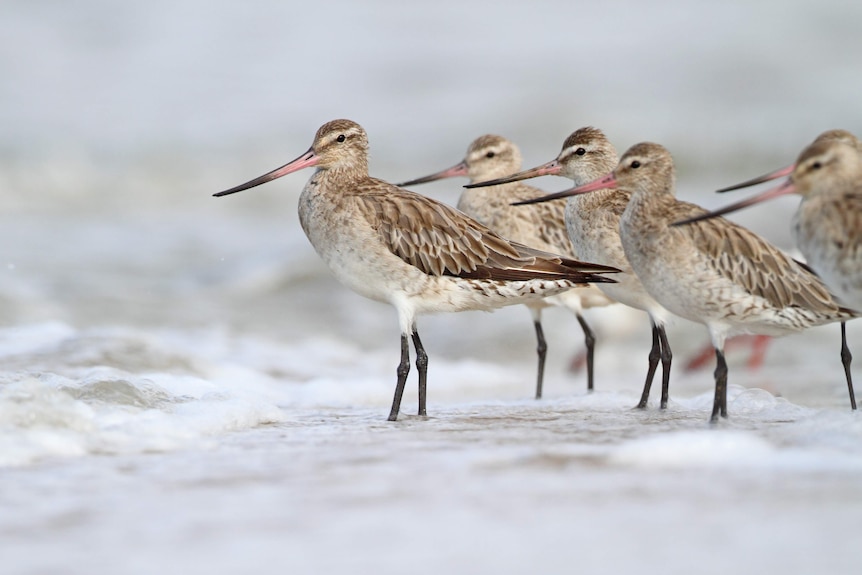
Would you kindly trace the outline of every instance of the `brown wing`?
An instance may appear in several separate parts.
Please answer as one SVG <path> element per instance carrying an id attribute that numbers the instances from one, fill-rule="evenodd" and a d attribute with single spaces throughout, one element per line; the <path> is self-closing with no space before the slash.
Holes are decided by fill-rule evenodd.
<path id="1" fill-rule="evenodd" d="M 681 228 L 688 234 L 698 250 L 705 254 L 714 270 L 744 287 L 748 292 L 764 298 L 777 307 L 798 307 L 825 313 L 835 312 L 839 307 L 821 281 L 807 266 L 803 266 L 750 230 L 722 218 L 715 218 L 697 222 Z M 676 202 L 669 217 L 669 221 L 677 221 L 705 213 L 704 208 L 684 202 Z"/>
<path id="2" fill-rule="evenodd" d="M 426 197 L 372 180 L 375 185 L 356 190 L 360 211 L 391 251 L 403 260 L 428 274 L 438 276 L 447 275 L 466 278 L 499 280 L 556 279 L 578 279 L 581 272 L 601 273 L 618 271 L 614 268 L 580 262 L 531 248 L 502 238 L 484 226 L 454 208 Z"/>

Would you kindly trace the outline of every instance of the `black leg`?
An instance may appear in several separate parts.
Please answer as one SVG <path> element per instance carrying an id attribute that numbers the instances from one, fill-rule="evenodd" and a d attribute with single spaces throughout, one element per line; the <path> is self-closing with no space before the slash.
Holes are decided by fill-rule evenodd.
<path id="1" fill-rule="evenodd" d="M 852 410 L 857 410 L 854 390 L 850 368 L 852 360 L 852 355 L 847 345 L 846 336 L 846 322 L 841 322 L 841 337 L 842 341 L 841 354 L 841 359 L 844 370 L 847 383 L 851 406 Z"/>
<path id="2" fill-rule="evenodd" d="M 710 419 L 711 423 L 715 423 L 718 419 L 719 414 L 723 417 L 727 418 L 727 375 L 728 371 L 727 366 L 723 352 L 716 348 L 716 368 L 714 373 L 715 381 L 715 394 L 712 414 Z"/>
<path id="3" fill-rule="evenodd" d="M 407 377 L 410 369 L 409 356 L 409 341 L 406 334 L 401 334 L 401 360 L 397 369 L 397 381 L 395 393 L 392 404 L 390 414 L 388 418 L 389 421 L 396 421 L 398 416 Z"/>
<path id="4" fill-rule="evenodd" d="M 641 398 L 636 407 L 640 409 L 646 409 L 651 386 L 661 355 L 659 329 L 652 321 L 652 347 L 649 356 L 649 367 Z"/>
<path id="5" fill-rule="evenodd" d="M 543 387 L 543 379 L 547 347 L 546 341 L 544 335 L 542 325 L 540 321 L 536 320 L 534 324 L 537 340 L 538 368 L 535 399 L 541 399 Z"/>
<path id="6" fill-rule="evenodd" d="M 664 326 L 658 327 L 661 349 L 662 377 L 661 403 L 660 409 L 666 409 L 669 398 L 669 381 L 672 358 L 672 354 L 666 334 Z"/>
<path id="7" fill-rule="evenodd" d="M 426 416 L 427 373 L 428 358 L 418 334 L 414 327 L 412 337 L 417 356 L 416 365 L 419 375 L 419 381 L 418 394 L 419 400 L 418 415 L 422 416 Z"/>
<path id="8" fill-rule="evenodd" d="M 587 354 L 587 388 L 590 393 L 594 388 L 594 358 L 595 334 L 581 314 L 577 314 L 576 316 L 585 336 L 585 342 Z"/>

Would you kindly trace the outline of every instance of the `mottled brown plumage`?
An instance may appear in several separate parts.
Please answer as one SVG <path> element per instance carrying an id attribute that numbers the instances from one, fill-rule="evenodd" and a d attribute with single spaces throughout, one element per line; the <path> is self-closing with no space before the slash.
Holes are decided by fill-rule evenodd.
<path id="1" fill-rule="evenodd" d="M 587 282 L 613 281 L 595 273 L 612 272 L 613 268 L 578 262 L 503 239 L 483 225 L 455 209 L 368 176 L 368 143 L 366 133 L 357 123 L 347 120 L 335 120 L 319 128 L 311 148 L 297 159 L 258 178 L 215 195 L 226 195 L 253 187 L 309 166 L 317 169 L 304 188 L 299 200 L 300 223 L 310 242 L 338 280 L 365 297 L 392 304 L 398 312 L 401 329 L 401 353 L 396 390 L 389 419 L 396 420 L 409 367 L 409 338 L 413 339 L 419 373 L 419 414 L 425 416 L 427 359 L 416 329 L 416 317 L 424 313 L 449 312 L 477 309 L 488 310 L 562 292 Z"/>
<path id="2" fill-rule="evenodd" d="M 838 313 L 840 307 L 818 277 L 806 267 L 744 227 L 724 219 L 710 219 L 685 227 L 680 237 L 670 236 L 681 241 L 689 241 L 704 256 L 704 260 L 715 273 L 742 286 L 747 293 L 762 298 L 775 308 L 798 308 L 829 315 Z M 704 208 L 691 203 L 675 200 L 661 202 L 653 211 L 661 211 L 667 216 L 663 223 L 674 222 L 707 212 Z M 677 234 L 676 229 L 665 230 L 658 224 L 649 232 Z"/>
<path id="3" fill-rule="evenodd" d="M 783 193 L 796 192 L 803 197 L 794 219 L 793 230 L 797 244 L 809 263 L 843 304 L 862 312 L 862 143 L 851 135 L 829 140 L 819 139 L 800 154 L 789 182 L 783 186 Z"/>
<path id="4" fill-rule="evenodd" d="M 499 235 L 536 248 L 580 259 L 567 234 L 563 204 L 538 204 L 530 208 L 514 207 L 512 203 L 544 196 L 542 190 L 520 183 L 488 187 L 467 189 L 462 192 L 457 205 L 458 209 L 486 225 Z M 500 177 L 516 172 L 521 167 L 521 153 L 515 144 L 500 135 L 482 135 L 470 144 L 463 160 L 452 167 L 433 174 L 406 182 L 400 185 L 413 185 L 451 177 L 465 176 L 474 182 Z M 541 310 L 549 304 L 566 307 L 573 311 L 584 331 L 587 350 L 587 388 L 593 390 L 594 368 L 593 364 L 595 336 L 581 313 L 584 308 L 608 305 L 614 301 L 593 286 L 579 288 L 541 301 L 526 303 L 532 313 L 538 341 L 537 350 L 539 357 L 536 391 L 536 397 L 541 398 L 546 348 L 541 321 Z"/>
<path id="5" fill-rule="evenodd" d="M 608 271 L 607 266 L 595 266 L 532 248 L 503 238 L 478 222 L 465 218 L 464 214 L 446 205 L 421 195 L 393 194 L 387 189 L 371 189 L 362 194 L 358 202 L 359 213 L 376 226 L 381 240 L 395 255 L 429 275 L 498 280 L 570 279 L 573 265 L 581 271 L 591 268 L 597 271 Z"/>
<path id="6" fill-rule="evenodd" d="M 560 202 L 533 203 L 513 208 L 531 211 L 538 206 L 557 206 L 563 212 L 568 236 L 576 252 L 589 261 L 597 261 L 619 268 L 622 272 L 616 276 L 617 283 L 596 287 L 616 301 L 648 313 L 652 328 L 652 346 L 649 356 L 648 370 L 638 408 L 646 408 L 653 379 L 660 359 L 662 364 L 662 378 L 661 407 L 665 409 L 669 400 L 669 381 L 672 355 L 665 331 L 665 325 L 672 316 L 643 287 L 626 258 L 619 235 L 619 221 L 629 201 L 630 193 L 619 189 L 604 189 L 591 194 L 571 196 L 566 203 Z M 601 130 L 591 127 L 582 127 L 567 137 L 557 157 L 551 161 L 531 169 L 502 178 L 475 184 L 476 188 L 491 185 L 501 185 L 543 175 L 556 175 L 571 179 L 576 186 L 589 182 L 614 168 L 618 161 L 616 149 Z M 537 196 L 525 201 L 532 201 L 549 196 Z"/>
<path id="7" fill-rule="evenodd" d="M 627 258 L 646 289 L 663 306 L 677 315 L 707 326 L 717 352 L 716 391 L 711 420 L 727 415 L 726 394 L 727 367 L 723 354 L 724 340 L 733 333 L 757 333 L 776 336 L 853 317 L 854 313 L 840 306 L 811 271 L 745 228 L 719 218 L 684 226 L 673 226 L 674 222 L 704 214 L 705 210 L 693 204 L 676 200 L 674 196 L 674 167 L 670 153 L 658 144 L 646 142 L 634 146 L 626 152 L 613 172 L 588 184 L 555 195 L 561 197 L 614 187 L 631 192 L 630 201 L 620 221 L 620 234 Z"/>
<path id="8" fill-rule="evenodd" d="M 852 308 L 862 310 L 862 142 L 847 130 L 829 130 L 818 136 L 813 143 L 804 149 L 795 163 L 774 172 L 722 190 L 727 191 L 749 186 L 790 174 L 790 178 L 783 184 L 752 197 L 710 212 L 703 211 L 695 216 L 680 217 L 676 225 L 707 221 L 772 198 L 791 193 L 798 193 L 803 197 L 794 219 L 793 230 L 797 245 L 811 267 L 825 282 L 842 303 Z"/>
<path id="9" fill-rule="evenodd" d="M 797 245 L 807 260 L 806 267 L 817 273 L 840 303 L 855 310 L 862 310 L 862 142 L 847 130 L 829 130 L 821 134 L 800 155 L 796 163 L 757 178 L 718 191 L 722 192 L 739 189 L 788 175 L 789 179 L 784 184 L 725 207 L 679 220 L 674 225 L 686 225 L 711 219 L 775 197 L 794 192 L 804 197 L 794 217 L 793 230 Z M 852 356 L 847 346 L 845 324 L 841 323 L 841 360 L 843 365 L 852 409 L 857 409 L 850 368 Z M 808 305 L 815 306 L 816 300 L 808 300 Z"/>

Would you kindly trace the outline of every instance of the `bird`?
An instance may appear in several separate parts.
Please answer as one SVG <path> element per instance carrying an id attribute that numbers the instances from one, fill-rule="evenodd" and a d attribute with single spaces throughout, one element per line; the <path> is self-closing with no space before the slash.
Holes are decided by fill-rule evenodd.
<path id="1" fill-rule="evenodd" d="M 419 377 L 419 416 L 426 416 L 427 357 L 415 323 L 420 314 L 492 309 L 556 294 L 586 283 L 614 281 L 602 274 L 618 271 L 611 267 L 580 262 L 509 241 L 454 208 L 368 175 L 368 138 L 364 129 L 352 120 L 337 119 L 320 126 L 308 151 L 286 164 L 248 182 L 214 194 L 219 197 L 243 191 L 311 166 L 316 169 L 301 192 L 298 206 L 300 225 L 313 247 L 341 283 L 363 296 L 396 307 L 400 330 L 401 361 L 398 366 L 395 392 L 388 420 L 396 421 L 410 367 L 409 346 L 412 338 Z"/>
<path id="2" fill-rule="evenodd" d="M 647 293 L 627 262 L 619 238 L 619 219 L 627 204 L 629 195 L 626 191 L 607 189 L 588 196 L 572 196 L 567 202 L 565 216 L 569 237 L 584 259 L 614 265 L 624 271 L 615 277 L 617 284 L 598 288 L 621 303 L 648 312 L 653 335 L 647 376 L 641 398 L 636 407 L 646 409 L 650 390 L 659 359 L 662 361 L 662 390 L 660 408 L 666 408 L 669 398 L 669 377 L 672 359 L 672 352 L 666 336 L 666 326 L 673 316 Z M 619 158 L 615 148 L 605 134 L 598 128 L 587 126 L 578 129 L 567 137 L 556 159 L 539 166 L 507 177 L 471 184 L 468 188 L 512 182 L 545 175 L 555 175 L 568 178 L 577 186 L 589 182 L 613 169 L 618 163 Z M 752 354 L 748 362 L 749 367 L 756 368 L 761 365 L 770 337 L 754 335 L 751 342 Z M 713 355 L 712 347 L 708 346 L 686 363 L 686 370 L 697 369 Z M 746 337 L 741 336 L 728 341 L 728 346 Z"/>
<path id="3" fill-rule="evenodd" d="M 723 188 L 720 192 L 739 189 L 790 175 L 784 183 L 736 203 L 675 223 L 683 225 L 723 215 L 785 194 L 798 193 L 802 198 L 791 225 L 796 245 L 809 265 L 822 279 L 841 304 L 855 310 L 862 310 L 862 142 L 853 134 L 845 130 L 829 130 L 821 134 L 801 152 L 796 162 L 786 167 L 736 185 Z M 841 323 L 841 358 L 850 397 L 851 409 L 857 409 L 850 367 L 853 357 L 846 342 L 846 323 Z"/>
<path id="4" fill-rule="evenodd" d="M 636 408 L 646 408 L 653 379 L 660 359 L 662 363 L 662 387 L 660 407 L 666 409 L 669 397 L 669 381 L 672 358 L 672 352 L 664 328 L 673 316 L 645 290 L 626 258 L 619 234 L 619 220 L 628 203 L 630 192 L 620 189 L 605 189 L 594 194 L 571 196 L 565 204 L 564 215 L 568 236 L 576 252 L 589 261 L 602 262 L 622 270 L 614 277 L 616 284 L 595 285 L 612 299 L 633 308 L 645 311 L 649 315 L 652 331 L 652 345 L 649 355 L 648 370 L 642 394 Z M 577 129 L 566 138 L 557 157 L 552 161 L 510 176 L 472 184 L 468 188 L 496 186 L 544 175 L 556 175 L 568 178 L 578 187 L 612 170 L 618 163 L 618 154 L 612 143 L 600 129 L 589 126 Z M 556 205 L 561 202 L 549 202 Z"/>
<path id="5" fill-rule="evenodd" d="M 820 276 L 841 303 L 855 310 L 862 310 L 862 158 L 856 148 L 838 141 L 826 141 L 811 145 L 799 156 L 790 179 L 779 189 L 784 193 L 797 193 L 803 197 L 793 221 L 793 230 L 796 243 L 808 263 Z"/>
<path id="6" fill-rule="evenodd" d="M 577 254 L 568 238 L 566 231 L 563 206 L 557 203 L 535 205 L 530 209 L 512 207 L 511 202 L 542 196 L 545 191 L 522 184 L 514 184 L 487 188 L 465 189 L 458 200 L 457 208 L 502 236 L 529 246 L 575 259 L 583 259 Z M 515 173 L 521 166 L 521 152 L 513 142 L 499 135 L 487 134 L 477 138 L 470 144 L 462 161 L 452 167 L 427 176 L 396 184 L 401 188 L 453 177 L 468 177 L 472 183 Z M 543 299 L 525 303 L 531 313 L 537 340 L 538 365 L 535 398 L 541 399 L 547 346 L 542 325 L 542 309 L 551 305 L 565 307 L 573 311 L 584 333 L 586 350 L 587 390 L 594 390 L 594 359 L 595 335 L 582 313 L 582 309 L 610 305 L 614 302 L 594 286 L 586 286 Z"/>
<path id="7" fill-rule="evenodd" d="M 612 172 L 589 183 L 541 198 L 547 200 L 609 188 L 625 189 L 632 195 L 620 220 L 620 235 L 626 257 L 645 288 L 662 306 L 676 315 L 706 325 L 716 354 L 715 391 L 710 421 L 714 423 L 721 417 L 727 418 L 727 366 L 723 351 L 726 338 L 737 333 L 755 333 L 778 336 L 801 331 L 809 327 L 850 319 L 858 314 L 840 305 L 815 273 L 749 230 L 722 218 L 709 219 L 686 226 L 672 226 L 675 222 L 706 213 L 702 207 L 675 199 L 675 171 L 671 153 L 658 143 L 642 142 L 628 149 Z"/>

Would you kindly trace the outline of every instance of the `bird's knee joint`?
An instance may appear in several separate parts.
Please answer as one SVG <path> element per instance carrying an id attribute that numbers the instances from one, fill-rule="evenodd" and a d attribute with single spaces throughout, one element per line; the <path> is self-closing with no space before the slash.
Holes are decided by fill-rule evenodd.
<path id="1" fill-rule="evenodd" d="M 399 378 L 406 378 L 409 373 L 410 369 L 410 364 L 405 362 L 399 364 L 397 370 L 397 374 Z"/>

